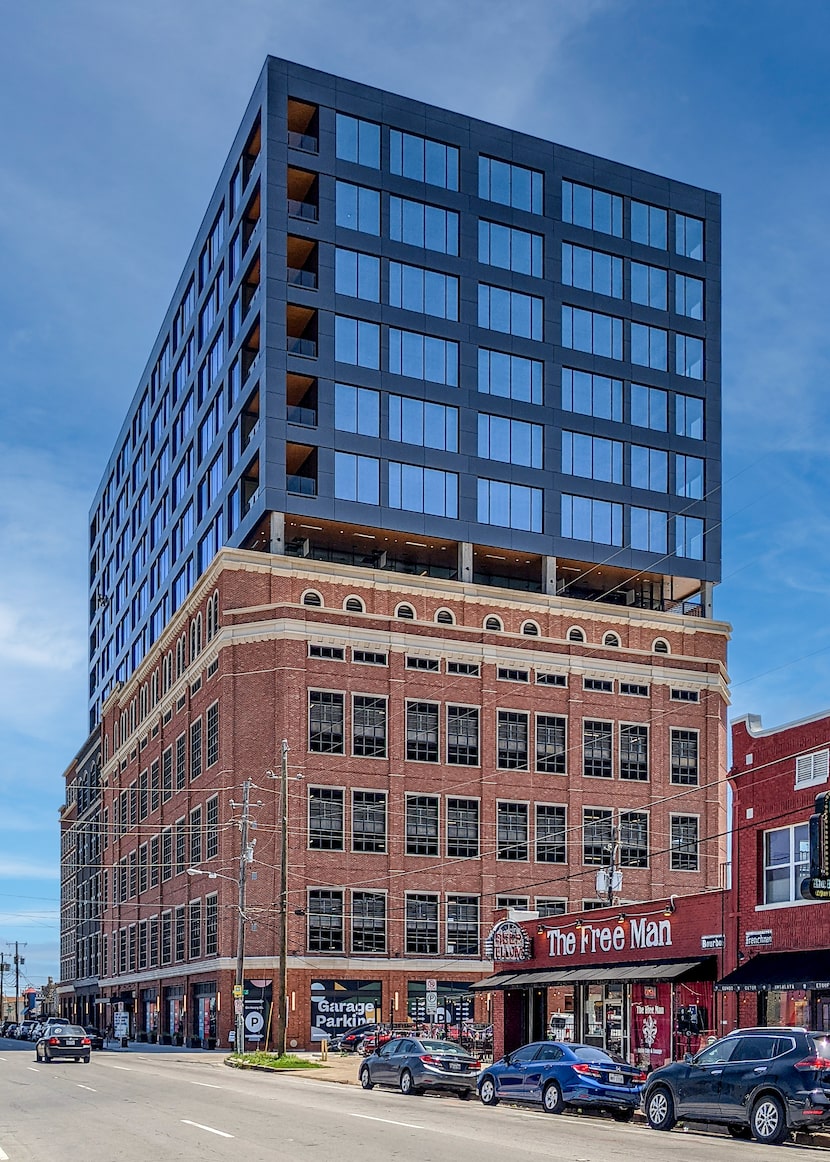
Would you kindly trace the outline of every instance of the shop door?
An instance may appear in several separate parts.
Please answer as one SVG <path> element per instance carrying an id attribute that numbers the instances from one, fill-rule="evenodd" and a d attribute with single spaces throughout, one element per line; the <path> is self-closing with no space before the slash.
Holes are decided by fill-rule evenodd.
<path id="1" fill-rule="evenodd" d="M 623 984 L 613 983 L 605 984 L 591 984 L 584 987 L 582 1013 L 582 1038 L 585 1043 L 625 1058 L 628 1046 L 625 995 Z"/>
<path id="2" fill-rule="evenodd" d="M 547 1036 L 547 989 L 533 989 L 531 993 L 528 1036 L 527 1041 L 538 1041 L 545 1040 Z"/>
<path id="3" fill-rule="evenodd" d="M 824 993 L 816 994 L 814 1001 L 814 1016 L 812 1024 L 812 1028 L 817 1031 L 830 1032 L 830 994 Z"/>
<path id="4" fill-rule="evenodd" d="M 506 990 L 504 996 L 504 1041 L 503 1052 L 509 1053 L 526 1044 L 530 1041 L 529 1032 L 529 990 L 521 990 Z"/>

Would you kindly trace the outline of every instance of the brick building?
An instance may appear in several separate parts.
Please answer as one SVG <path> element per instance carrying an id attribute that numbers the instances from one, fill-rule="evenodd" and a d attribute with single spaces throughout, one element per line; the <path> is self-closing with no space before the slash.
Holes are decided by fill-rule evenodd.
<path id="1" fill-rule="evenodd" d="M 236 942 L 239 835 L 232 806 L 243 778 L 252 777 L 256 844 L 248 897 L 247 978 L 270 982 L 275 973 L 279 925 L 279 802 L 268 768 L 276 768 L 282 738 L 289 740 L 289 1039 L 306 1046 L 333 1003 L 370 1005 L 380 1016 L 401 1020 L 422 1010 L 426 979 L 436 978 L 442 999 L 473 1016 L 469 985 L 490 970 L 483 937 L 507 909 L 532 909 L 547 917 L 596 903 L 595 879 L 616 829 L 627 898 L 641 900 L 716 883 L 723 857 L 723 809 L 715 772 L 723 770 L 726 626 L 711 621 L 514 593 L 426 578 L 387 577 L 376 572 L 227 549 L 221 552 L 135 676 L 109 698 L 103 710 L 102 822 L 108 882 L 103 888 L 101 993 L 132 1011 L 136 1032 L 227 1041 Z M 188 867 L 218 876 L 187 875 Z M 638 729 L 634 756 L 629 732 Z"/>

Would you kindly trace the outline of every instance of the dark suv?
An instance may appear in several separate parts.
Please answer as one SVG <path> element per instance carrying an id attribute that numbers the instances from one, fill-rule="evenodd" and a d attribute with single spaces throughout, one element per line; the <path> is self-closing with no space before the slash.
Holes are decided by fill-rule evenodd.
<path id="1" fill-rule="evenodd" d="M 686 1060 L 661 1067 L 649 1075 L 641 1101 L 650 1127 L 657 1130 L 670 1130 L 682 1118 L 725 1125 L 731 1136 L 771 1144 L 781 1143 L 793 1129 L 807 1131 L 823 1127 L 830 1122 L 830 1035 L 794 1027 L 738 1029 Z"/>

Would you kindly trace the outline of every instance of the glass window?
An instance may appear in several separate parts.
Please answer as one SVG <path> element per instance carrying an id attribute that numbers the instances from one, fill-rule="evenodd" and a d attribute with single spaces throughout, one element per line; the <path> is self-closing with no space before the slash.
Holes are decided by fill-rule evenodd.
<path id="1" fill-rule="evenodd" d="M 698 731 L 694 730 L 672 729 L 670 737 L 670 780 L 672 784 L 677 785 L 694 786 L 698 785 L 699 741 Z"/>
<path id="2" fill-rule="evenodd" d="M 455 518 L 458 514 L 458 477 L 456 473 L 390 461 L 388 465 L 389 473 L 389 504 L 391 508 Z"/>
<path id="3" fill-rule="evenodd" d="M 386 949 L 386 898 L 383 892 L 352 891 L 352 951 L 357 953 L 361 952 L 384 953 Z"/>
<path id="4" fill-rule="evenodd" d="M 426 855 L 437 856 L 439 845 L 439 801 L 437 797 L 425 795 L 406 795 L 406 853 L 412 855 Z"/>
<path id="5" fill-rule="evenodd" d="M 667 432 L 667 419 L 668 393 L 662 389 L 652 388 L 632 383 L 630 389 L 631 411 L 631 425 Z"/>
<path id="6" fill-rule="evenodd" d="M 702 499 L 704 491 L 704 462 L 701 458 L 677 454 L 675 458 L 675 491 L 678 495 L 693 499 Z"/>
<path id="7" fill-rule="evenodd" d="M 682 870 L 697 871 L 699 867 L 699 820 L 697 816 L 672 814 L 670 818 L 670 862 L 671 870 Z"/>
<path id="8" fill-rule="evenodd" d="M 456 706 L 449 705 L 447 709 L 447 763 L 454 765 L 477 765 L 479 760 L 479 709 L 474 707 Z"/>
<path id="9" fill-rule="evenodd" d="M 446 950 L 448 955 L 458 955 L 479 956 L 479 898 L 471 895 L 447 895 L 447 943 Z"/>
<path id="10" fill-rule="evenodd" d="M 668 492 L 668 454 L 664 451 L 652 448 L 631 444 L 631 459 L 630 482 L 632 487 L 640 488 L 663 492 Z"/>
<path id="11" fill-rule="evenodd" d="M 309 891 L 307 919 L 308 925 L 308 951 L 313 952 L 342 952 L 344 947 L 343 938 L 343 891 L 326 889 L 314 889 Z"/>
<path id="12" fill-rule="evenodd" d="M 562 473 L 606 481 L 619 484 L 623 484 L 623 442 L 574 432 L 562 431 Z"/>
<path id="13" fill-rule="evenodd" d="M 389 397 L 389 439 L 456 453 L 458 449 L 458 408 L 393 394 Z"/>
<path id="14" fill-rule="evenodd" d="M 376 458 L 340 452 L 335 452 L 335 463 L 334 494 L 336 498 L 377 505 L 379 501 L 379 462 Z"/>
<path id="15" fill-rule="evenodd" d="M 639 781 L 647 781 L 649 777 L 649 752 L 648 725 L 620 724 L 620 756 L 619 777 L 624 780 Z"/>
<path id="16" fill-rule="evenodd" d="M 438 895 L 430 893 L 407 893 L 405 908 L 406 913 L 405 928 L 405 950 L 407 954 L 420 955 L 437 955 L 439 947 Z"/>
<path id="17" fill-rule="evenodd" d="M 621 504 L 562 494 L 561 535 L 567 538 L 612 545 L 622 545 L 622 525 L 623 509 Z"/>
<path id="18" fill-rule="evenodd" d="M 543 362 L 484 348 L 478 348 L 478 391 L 484 393 L 538 404 L 542 404 Z"/>
<path id="19" fill-rule="evenodd" d="M 375 390 L 338 383 L 334 383 L 335 425 L 336 430 L 377 437 L 379 433 L 379 393 Z"/>
<path id="20" fill-rule="evenodd" d="M 527 803 L 509 802 L 497 802 L 497 859 L 511 861 L 526 861 L 529 857 L 529 812 Z"/>
<path id="21" fill-rule="evenodd" d="M 619 840 L 620 866 L 624 868 L 648 868 L 649 850 L 649 820 L 647 812 L 631 811 L 622 811 L 620 815 Z"/>
<path id="22" fill-rule="evenodd" d="M 696 379 L 704 379 L 704 349 L 703 340 L 695 337 L 678 334 L 675 336 L 676 342 L 676 356 L 675 369 L 677 374 Z"/>
<path id="23" fill-rule="evenodd" d="M 675 398 L 675 431 L 677 435 L 700 440 L 704 438 L 704 401 L 697 397 L 678 394 Z"/>
<path id="24" fill-rule="evenodd" d="M 537 297 L 486 284 L 478 284 L 478 326 L 505 333 L 538 340 L 542 340 L 543 314 L 543 300 Z"/>
<path id="25" fill-rule="evenodd" d="M 478 453 L 480 457 L 537 468 L 542 468 L 543 426 L 483 413 L 479 413 L 478 422 Z"/>
<path id="26" fill-rule="evenodd" d="M 610 809 L 596 808 L 583 808 L 583 864 L 591 866 L 607 866 L 611 863 L 613 832 L 613 813 Z"/>
<path id="27" fill-rule="evenodd" d="M 567 756 L 566 735 L 567 723 L 564 717 L 540 714 L 536 718 L 536 769 L 548 773 L 566 774 L 566 760 Z"/>
<path id="28" fill-rule="evenodd" d="M 613 770 L 612 763 L 613 723 L 586 719 L 583 723 L 583 775 L 589 777 L 612 778 Z"/>
<path id="29" fill-rule="evenodd" d="M 596 312 L 562 305 L 562 346 L 615 359 L 623 359 L 623 332 L 622 319 Z"/>
<path id="30" fill-rule="evenodd" d="M 335 289 L 336 293 L 378 302 L 379 298 L 380 270 L 380 259 L 374 256 L 340 248 L 335 249 Z"/>
<path id="31" fill-rule="evenodd" d="M 621 422 L 623 418 L 623 386 L 620 380 L 567 368 L 562 368 L 562 409 L 573 412 Z"/>
<path id="32" fill-rule="evenodd" d="M 539 214 L 543 213 L 543 175 L 537 171 L 481 155 L 479 159 L 479 197 L 505 205 Z"/>
<path id="33" fill-rule="evenodd" d="M 630 508 L 630 540 L 631 548 L 635 549 L 664 554 L 668 551 L 668 514 L 664 511 L 634 507 Z"/>
<path id="34" fill-rule="evenodd" d="M 617 298 L 623 298 L 623 262 L 622 258 L 594 250 L 573 245 L 565 242 L 562 246 L 562 284 L 573 286 Z"/>
<path id="35" fill-rule="evenodd" d="M 648 246 L 665 250 L 667 246 L 667 210 L 632 200 L 631 205 L 631 240 Z"/>
<path id="36" fill-rule="evenodd" d="M 481 523 L 537 532 L 542 532 L 542 490 L 500 481 L 480 478 L 478 482 L 477 495 L 477 519 Z"/>
<path id="37" fill-rule="evenodd" d="M 335 315 L 335 359 L 339 362 L 376 369 L 380 367 L 380 329 L 377 324 L 358 319 Z"/>
<path id="38" fill-rule="evenodd" d="M 352 842 L 353 850 L 362 852 L 383 853 L 386 849 L 386 793 L 377 791 L 352 791 Z"/>
<path id="39" fill-rule="evenodd" d="M 566 808 L 562 806 L 537 804 L 535 810 L 535 858 L 537 862 L 556 863 L 565 863 L 567 859 L 567 847 Z"/>
<path id="40" fill-rule="evenodd" d="M 455 147 L 413 134 L 390 129 L 390 173 L 453 190 L 458 190 L 459 150 Z"/>
<path id="41" fill-rule="evenodd" d="M 497 765 L 501 769 L 516 769 L 527 770 L 529 758 L 529 717 L 527 713 L 510 711 L 498 711 Z"/>
<path id="42" fill-rule="evenodd" d="M 439 730 L 439 707 L 437 703 L 427 702 L 408 702 L 406 708 L 406 728 L 407 732 L 406 747 L 407 760 L 425 762 L 439 762 L 438 736 Z"/>
<path id="43" fill-rule="evenodd" d="M 564 180 L 562 184 L 562 221 L 622 238 L 622 197 L 598 189 Z"/>
<path id="44" fill-rule="evenodd" d="M 663 329 L 631 322 L 631 363 L 666 371 L 667 365 L 668 333 Z"/>
<path id="45" fill-rule="evenodd" d="M 764 833 L 764 904 L 801 900 L 800 883 L 809 874 L 810 860 L 809 825 L 805 824 L 771 830 Z"/>
<path id="46" fill-rule="evenodd" d="M 353 743 L 353 754 L 365 757 L 386 757 L 387 713 L 386 698 L 363 695 L 355 695 L 353 701 L 352 729 Z"/>
<path id="47" fill-rule="evenodd" d="M 389 302 L 392 306 L 453 320 L 458 320 L 458 279 L 454 276 L 398 262 L 389 262 Z"/>
<path id="48" fill-rule="evenodd" d="M 397 241 L 451 255 L 458 255 L 459 220 L 456 212 L 409 199 L 391 196 L 389 200 L 390 226 L 390 239 Z"/>
<path id="49" fill-rule="evenodd" d="M 336 113 L 336 156 L 340 159 L 357 163 L 377 169 L 380 167 L 380 126 L 376 123 L 338 113 Z"/>
<path id="50" fill-rule="evenodd" d="M 308 787 L 308 846 L 314 850 L 333 850 L 342 851 L 344 847 L 344 794 L 342 790 L 324 787 Z"/>
<path id="51" fill-rule="evenodd" d="M 702 260 L 704 256 L 704 225 L 702 220 L 677 213 L 675 217 L 675 247 L 676 253 L 692 259 Z"/>
<path id="52" fill-rule="evenodd" d="M 632 262 L 630 267 L 631 273 L 631 301 L 643 305 L 662 310 L 667 310 L 667 273 L 665 269 Z"/>
<path id="53" fill-rule="evenodd" d="M 411 331 L 389 328 L 389 372 L 452 386 L 458 386 L 458 343 Z"/>
<path id="54" fill-rule="evenodd" d="M 380 235 L 380 193 L 376 190 L 341 181 L 336 181 L 336 225 L 374 235 Z"/>
<path id="55" fill-rule="evenodd" d="M 479 803 L 477 799 L 455 798 L 447 798 L 447 858 L 479 858 Z"/>
<path id="56" fill-rule="evenodd" d="M 696 319 L 703 319 L 704 284 L 702 280 L 677 273 L 675 277 L 675 309 L 677 313 Z"/>
<path id="57" fill-rule="evenodd" d="M 676 556 L 694 560 L 703 560 L 704 522 L 699 518 L 684 516 L 675 516 L 675 550 Z"/>
<path id="58" fill-rule="evenodd" d="M 543 272 L 543 239 L 541 235 L 510 227 L 503 224 L 479 219 L 479 234 L 478 257 L 479 262 L 501 268 L 541 278 Z"/>
<path id="59" fill-rule="evenodd" d="M 318 753 L 344 753 L 344 696 L 339 693 L 311 690 L 309 694 L 309 750 Z"/>

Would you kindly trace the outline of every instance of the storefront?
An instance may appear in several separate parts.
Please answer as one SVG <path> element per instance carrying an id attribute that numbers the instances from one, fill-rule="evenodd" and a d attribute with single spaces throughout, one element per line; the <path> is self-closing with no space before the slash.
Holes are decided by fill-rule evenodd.
<path id="1" fill-rule="evenodd" d="M 721 1030 L 714 991 L 723 944 L 723 933 L 710 933 L 712 905 L 720 899 L 709 894 L 650 904 L 583 913 L 557 920 L 505 922 L 491 933 L 498 972 L 473 987 L 493 994 L 495 1048 L 498 1055 L 530 1041 L 549 1038 L 590 1044 L 651 1069 L 687 1052 L 695 1052 L 707 1036 Z M 524 941 L 515 935 L 520 928 Z"/>
<path id="2" fill-rule="evenodd" d="M 746 959 L 714 986 L 719 992 L 743 994 L 741 998 L 743 1014 L 763 1025 L 796 1025 L 830 1032 L 830 950 L 819 949 L 811 951 L 784 951 L 758 954 Z M 746 1010 L 751 1008 L 753 997 L 755 1002 L 755 1016 Z"/>
<path id="3" fill-rule="evenodd" d="M 164 1006 L 163 1013 L 163 1019 L 164 1027 L 161 1039 L 163 1043 L 180 1045 L 184 1044 L 185 1028 L 185 990 L 183 985 L 165 987 L 163 993 Z"/>
<path id="4" fill-rule="evenodd" d="M 141 1028 L 140 1032 L 147 1041 L 156 1042 L 158 1035 L 159 1005 L 159 997 L 157 987 L 141 989 Z"/>
<path id="5" fill-rule="evenodd" d="M 212 980 L 198 983 L 194 986 L 191 1009 L 192 1028 L 190 1043 L 192 1047 L 215 1048 L 217 1040 L 217 993 L 216 982 Z"/>

